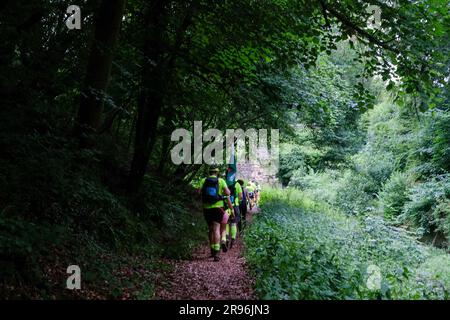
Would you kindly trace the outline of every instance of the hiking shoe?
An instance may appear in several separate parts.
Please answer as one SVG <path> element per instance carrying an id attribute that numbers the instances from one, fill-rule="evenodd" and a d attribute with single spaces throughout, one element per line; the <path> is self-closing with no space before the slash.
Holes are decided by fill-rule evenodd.
<path id="1" fill-rule="evenodd" d="M 222 242 L 221 245 L 222 250 L 224 253 L 228 251 L 228 249 L 226 243 L 227 242 Z"/>
<path id="2" fill-rule="evenodd" d="M 230 243 L 229 249 L 230 247 L 230 250 L 233 246 L 235 241 L 235 239 L 232 239 Z"/>
<path id="3" fill-rule="evenodd" d="M 215 261 L 219 261 L 220 259 L 219 255 L 220 251 L 221 250 L 214 250 L 212 253 L 213 260 Z"/>
<path id="4" fill-rule="evenodd" d="M 210 251 L 211 253 L 211 257 L 214 257 L 215 253 L 214 249 L 212 247 Z"/>

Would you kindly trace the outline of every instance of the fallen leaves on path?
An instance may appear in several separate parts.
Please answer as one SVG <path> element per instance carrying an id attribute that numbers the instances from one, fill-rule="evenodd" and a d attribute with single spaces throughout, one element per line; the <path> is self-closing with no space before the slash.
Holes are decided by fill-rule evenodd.
<path id="1" fill-rule="evenodd" d="M 191 260 L 183 261 L 166 260 L 172 267 L 172 272 L 164 276 L 164 283 L 159 283 L 156 293 L 155 299 L 179 300 L 181 299 L 188 300 L 242 300 L 255 299 L 253 288 L 253 281 L 246 271 L 245 260 L 242 256 L 243 244 L 239 237 L 232 249 L 225 253 L 221 252 L 221 260 L 215 263 L 210 256 L 210 250 L 207 243 L 196 250 Z"/>

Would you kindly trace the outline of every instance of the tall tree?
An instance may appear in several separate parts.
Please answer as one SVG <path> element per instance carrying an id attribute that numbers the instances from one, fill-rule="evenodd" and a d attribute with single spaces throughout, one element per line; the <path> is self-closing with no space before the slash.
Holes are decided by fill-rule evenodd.
<path id="1" fill-rule="evenodd" d="M 100 127 L 101 121 L 101 117 L 104 105 L 104 99 L 109 81 L 114 50 L 118 38 L 125 5 L 125 0 L 102 0 L 95 16 L 95 33 L 89 57 L 84 84 L 82 91 L 76 126 L 78 134 L 83 135 L 93 133 Z"/>
<path id="2" fill-rule="evenodd" d="M 172 13 L 166 1 L 153 1 L 146 5 L 144 17 L 144 25 L 147 31 L 144 39 L 142 51 L 144 57 L 143 66 L 141 72 L 141 91 L 139 95 L 137 106 L 137 119 L 133 158 L 131 165 L 129 177 L 129 187 L 130 191 L 135 191 L 141 184 L 155 141 L 159 118 L 165 104 L 165 98 L 167 94 L 167 88 L 172 75 L 176 60 L 176 57 L 183 43 L 185 33 L 191 21 L 194 10 L 195 1 L 189 3 L 181 8 L 183 18 L 181 23 L 174 33 L 174 39 L 171 41 L 168 36 L 169 30 L 169 15 Z"/>

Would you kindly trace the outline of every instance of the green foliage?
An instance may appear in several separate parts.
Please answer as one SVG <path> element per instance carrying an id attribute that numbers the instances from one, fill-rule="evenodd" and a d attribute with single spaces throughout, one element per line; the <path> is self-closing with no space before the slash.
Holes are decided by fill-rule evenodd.
<path id="1" fill-rule="evenodd" d="M 312 172 L 308 174 L 308 173 L 297 170 L 292 177 L 290 182 L 290 186 L 300 188 L 313 199 L 324 201 L 330 204 L 334 204 L 337 198 L 337 194 L 341 188 L 340 184 L 335 182 L 338 178 L 339 172 L 331 170 L 319 173 Z"/>
<path id="2" fill-rule="evenodd" d="M 432 162 L 435 167 L 441 172 L 450 172 L 450 114 L 442 112 L 437 112 L 434 116 L 436 123 L 432 134 L 433 140 L 433 148 Z"/>
<path id="3" fill-rule="evenodd" d="M 0 279 L 13 279 L 18 282 L 24 279 L 27 281 L 39 281 L 42 277 L 42 273 L 37 264 L 37 256 L 48 254 L 49 245 L 60 244 L 63 237 L 64 228 L 47 224 L 25 221 L 14 218 L 7 215 L 7 207 L 0 214 Z"/>
<path id="4" fill-rule="evenodd" d="M 364 176 L 369 182 L 365 188 L 366 191 L 370 193 L 370 192 L 375 193 L 379 188 L 391 175 L 395 168 L 395 161 L 394 157 L 391 153 L 387 152 L 378 152 L 374 150 L 371 150 L 370 146 L 366 146 L 360 153 L 357 154 L 352 158 L 355 168 L 354 167 L 356 173 Z"/>
<path id="5" fill-rule="evenodd" d="M 379 218 L 369 217 L 362 221 L 342 214 L 327 204 L 311 200 L 301 192 L 294 190 L 277 190 L 273 189 L 263 192 L 262 212 L 256 216 L 250 230 L 245 237 L 247 260 L 256 279 L 256 291 L 262 299 L 405 299 L 417 298 L 448 299 L 450 292 L 445 265 L 440 265 L 436 262 L 441 258 L 442 252 L 435 249 L 429 249 L 418 243 L 403 232 L 385 225 Z M 366 285 L 369 276 L 367 268 L 371 265 L 375 265 L 381 269 L 381 286 L 372 290 Z M 425 285 L 418 286 L 418 280 Z M 433 290 L 439 286 L 440 291 Z M 426 277 L 423 270 L 427 270 Z"/>
<path id="6" fill-rule="evenodd" d="M 340 180 L 338 180 L 338 190 L 335 205 L 346 213 L 355 215 L 373 211 L 374 207 L 374 195 L 373 190 L 376 183 L 369 175 L 361 173 L 356 173 L 351 170 L 344 171 Z"/>
<path id="7" fill-rule="evenodd" d="M 449 299 L 449 294 L 447 288 L 449 288 L 450 282 L 450 259 L 448 255 L 445 254 L 432 257 L 419 266 L 417 272 L 417 279 L 411 278 L 409 285 L 411 285 L 415 289 L 408 293 L 409 298 L 414 299 Z"/>
<path id="8" fill-rule="evenodd" d="M 147 176 L 141 193 L 132 198 L 123 193 L 119 182 L 111 174 L 121 172 L 123 148 L 119 143 L 112 147 L 104 140 L 101 148 L 79 151 L 74 142 L 57 132 L 45 135 L 0 135 L 0 140 L 8 156 L 1 158 L 0 179 L 2 186 L 0 194 L 0 278 L 5 287 L 15 287 L 17 292 L 0 291 L 0 296 L 5 297 L 18 294 L 17 290 L 24 290 L 20 297 L 49 297 L 56 292 L 58 297 L 67 296 L 67 292 L 59 291 L 60 282 L 52 286 L 54 279 L 47 278 L 47 267 L 53 270 L 57 264 L 62 270 L 75 262 L 82 266 L 91 276 L 85 279 L 88 287 L 111 298 L 117 298 L 122 295 L 124 286 L 135 286 L 136 291 L 142 282 L 146 286 L 138 290 L 150 290 L 152 279 L 142 280 L 138 274 L 126 283 L 116 273 L 118 268 L 122 268 L 133 259 L 148 263 L 150 276 L 157 269 L 152 260 L 158 257 L 187 258 L 195 245 L 205 238 L 206 230 L 191 187 L 166 181 L 161 177 Z M 36 286 L 42 287 L 40 292 L 35 292 Z M 13 157 L 16 162 L 11 162 L 7 157 Z M 105 288 L 104 280 L 109 284 Z"/>
<path id="9" fill-rule="evenodd" d="M 406 225 L 424 235 L 431 235 L 431 239 L 449 236 L 448 211 L 447 154 L 449 142 L 448 131 L 449 118 L 446 112 L 437 110 L 418 115 L 391 102 L 388 96 L 385 101 L 380 103 L 363 115 L 362 120 L 367 131 L 365 145 L 355 153 L 347 155 L 347 161 L 337 170 L 324 170 L 315 172 L 299 169 L 291 173 L 289 185 L 297 187 L 314 199 L 326 202 L 349 214 L 360 214 L 380 210 L 390 223 Z M 290 150 L 297 150 L 300 148 L 293 145 Z M 438 241 L 445 244 L 447 241 Z M 292 157 L 293 151 L 288 156 Z M 290 163 L 295 163 L 292 159 Z"/>
<path id="10" fill-rule="evenodd" d="M 396 220 L 397 218 L 402 212 L 404 204 L 408 201 L 408 189 L 409 185 L 408 178 L 408 174 L 403 172 L 396 172 L 391 175 L 389 180 L 383 185 L 382 189 L 379 194 L 379 203 L 386 219 L 391 220 Z"/>
<path id="11" fill-rule="evenodd" d="M 281 181 L 286 186 L 294 180 L 298 180 L 298 178 L 307 174 L 312 170 L 321 166 L 320 163 L 324 157 L 323 151 L 319 150 L 309 143 L 308 142 L 307 137 L 298 144 L 291 144 L 286 143 L 282 145 L 280 161 L 280 167 L 278 175 Z"/>
<path id="12" fill-rule="evenodd" d="M 449 224 L 449 213 L 450 213 L 448 197 L 450 196 L 450 182 L 448 176 L 443 176 L 431 181 L 420 183 L 414 186 L 409 190 L 408 197 L 408 201 L 405 205 L 403 213 L 400 217 L 401 220 L 407 223 L 411 223 L 415 226 L 420 227 L 423 233 L 431 233 L 435 231 L 444 231 L 448 232 Z M 446 233 L 448 237 L 450 234 Z"/>
<path id="13" fill-rule="evenodd" d="M 355 170 L 347 169 L 342 171 L 338 170 L 327 170 L 323 172 L 311 173 L 307 174 L 296 171 L 290 181 L 290 186 L 300 188 L 306 194 L 315 200 L 328 202 L 327 203 L 337 207 L 349 214 L 360 214 L 366 212 L 374 211 L 374 195 L 373 191 L 376 187 L 376 182 L 367 174 L 355 172 Z"/>

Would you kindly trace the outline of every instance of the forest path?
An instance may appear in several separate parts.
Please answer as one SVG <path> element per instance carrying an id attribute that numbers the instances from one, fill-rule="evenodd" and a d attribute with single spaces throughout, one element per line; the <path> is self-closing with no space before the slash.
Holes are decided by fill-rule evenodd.
<path id="1" fill-rule="evenodd" d="M 214 262 L 210 256 L 210 249 L 208 245 L 204 244 L 195 251 L 191 260 L 167 260 L 166 262 L 172 266 L 171 271 L 167 274 L 162 275 L 162 278 L 156 286 L 156 290 L 155 299 L 174 300 L 245 300 L 256 299 L 253 290 L 253 280 L 247 273 L 244 256 L 242 256 L 244 248 L 242 238 L 238 235 L 236 242 L 232 249 L 225 253 L 221 252 L 219 262 Z M 252 215 L 258 211 L 254 209 L 247 214 L 247 221 L 251 222 Z"/>

